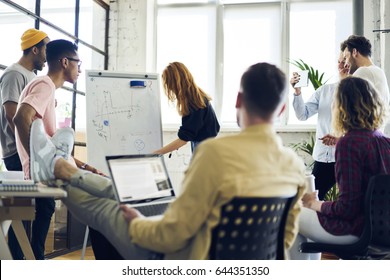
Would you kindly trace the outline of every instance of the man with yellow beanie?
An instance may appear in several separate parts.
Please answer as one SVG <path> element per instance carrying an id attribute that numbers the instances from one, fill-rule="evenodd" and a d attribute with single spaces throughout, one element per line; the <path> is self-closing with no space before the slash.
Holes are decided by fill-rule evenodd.
<path id="1" fill-rule="evenodd" d="M 22 91 L 28 83 L 36 77 L 34 70 L 42 70 L 46 61 L 46 44 L 50 41 L 46 33 L 36 29 L 32 28 L 25 31 L 21 38 L 21 48 L 23 54 L 19 61 L 6 68 L 3 74 L 0 78 L 1 103 L 0 110 L 1 115 L 0 120 L 0 132 L 2 155 L 7 170 L 22 171 L 22 165 L 17 151 L 15 139 L 15 126 L 13 120 L 19 100 Z M 23 259 L 23 254 L 11 228 L 10 227 L 8 238 L 9 246 L 14 259 Z M 39 227 L 33 227 L 32 242 L 33 249 L 34 247 L 35 239 L 39 237 Z M 37 207 L 40 208 L 40 202 L 36 201 Z M 39 213 L 38 216 L 38 224 L 39 222 Z M 28 226 L 26 221 L 25 226 Z"/>

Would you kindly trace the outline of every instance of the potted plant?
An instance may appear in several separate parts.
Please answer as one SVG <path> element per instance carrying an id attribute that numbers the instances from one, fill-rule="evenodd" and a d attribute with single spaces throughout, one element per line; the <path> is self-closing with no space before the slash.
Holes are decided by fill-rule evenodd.
<path id="1" fill-rule="evenodd" d="M 71 106 L 69 102 L 67 102 L 59 105 L 57 109 L 58 109 L 59 115 L 58 127 L 60 128 L 65 127 L 70 127 L 71 125 L 72 111 Z"/>
<path id="2" fill-rule="evenodd" d="M 297 143 L 293 143 L 289 145 L 293 150 L 299 154 L 303 153 L 303 156 L 308 155 L 311 157 L 310 163 L 307 163 L 305 162 L 306 167 L 310 169 L 311 170 L 313 166 L 314 162 L 312 158 L 313 151 L 314 149 L 315 139 L 315 135 L 312 133 L 311 133 L 308 141 L 306 140 L 301 140 L 303 141 Z"/>

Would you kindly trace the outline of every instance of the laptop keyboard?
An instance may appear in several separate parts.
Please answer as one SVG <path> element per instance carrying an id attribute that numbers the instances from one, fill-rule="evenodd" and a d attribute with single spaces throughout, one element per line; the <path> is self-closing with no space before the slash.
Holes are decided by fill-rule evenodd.
<path id="1" fill-rule="evenodd" d="M 139 211 L 145 216 L 154 216 L 163 214 L 167 208 L 169 204 L 170 203 L 163 203 L 161 204 L 148 205 L 134 207 Z"/>

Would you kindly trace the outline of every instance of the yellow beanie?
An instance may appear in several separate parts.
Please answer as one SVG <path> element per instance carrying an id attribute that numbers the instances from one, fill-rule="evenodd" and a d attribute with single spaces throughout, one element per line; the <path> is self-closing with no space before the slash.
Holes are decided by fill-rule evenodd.
<path id="1" fill-rule="evenodd" d="M 27 49 L 37 44 L 45 38 L 48 37 L 46 33 L 42 31 L 32 28 L 24 32 L 21 38 L 21 47 L 22 51 Z"/>

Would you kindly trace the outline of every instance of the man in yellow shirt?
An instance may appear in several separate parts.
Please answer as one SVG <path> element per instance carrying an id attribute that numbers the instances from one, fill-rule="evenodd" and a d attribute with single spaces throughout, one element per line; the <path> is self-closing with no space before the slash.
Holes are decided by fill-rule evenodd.
<path id="1" fill-rule="evenodd" d="M 212 230 L 219 222 L 221 206 L 237 196 L 273 196 L 294 195 L 298 192 L 297 200 L 301 197 L 305 184 L 304 165 L 301 159 L 291 150 L 283 146 L 272 126 L 273 120 L 281 110 L 285 94 L 286 76 L 276 67 L 266 63 L 252 65 L 243 75 L 241 81 L 241 89 L 237 96 L 237 121 L 243 132 L 236 135 L 208 140 L 201 143 L 195 152 L 182 184 L 182 193 L 171 205 L 160 220 L 154 220 L 143 217 L 138 211 L 125 205 L 119 206 L 112 193 L 111 180 L 73 167 L 56 154 L 56 148 L 42 132 L 39 121 L 34 122 L 31 131 L 32 168 L 38 166 L 40 170 L 32 170 L 34 181 L 47 181 L 56 178 L 64 180 L 63 186 L 68 193 L 68 197 L 63 200 L 72 214 L 81 221 L 104 234 L 124 258 L 129 259 L 208 259 Z M 290 247 L 297 234 L 297 220 L 300 208 L 296 200 L 288 216 L 285 237 L 286 248 Z"/>

